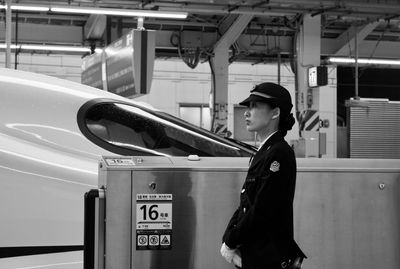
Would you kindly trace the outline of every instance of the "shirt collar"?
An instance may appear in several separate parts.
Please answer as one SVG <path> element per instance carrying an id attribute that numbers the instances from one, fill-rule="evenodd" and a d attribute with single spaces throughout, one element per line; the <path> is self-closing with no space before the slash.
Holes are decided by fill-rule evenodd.
<path id="1" fill-rule="evenodd" d="M 272 134 L 273 135 L 278 131 L 275 131 L 269 135 L 265 140 L 263 140 L 258 149 L 258 150 L 261 149 L 261 148 L 266 142 L 271 136 L 272 138 Z"/>

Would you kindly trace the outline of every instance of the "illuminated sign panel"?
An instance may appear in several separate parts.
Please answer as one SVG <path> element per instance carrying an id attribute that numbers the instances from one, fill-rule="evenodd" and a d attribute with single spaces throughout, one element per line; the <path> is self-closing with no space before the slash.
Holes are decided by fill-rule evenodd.
<path id="1" fill-rule="evenodd" d="M 310 67 L 308 70 L 308 86 L 311 87 L 315 87 L 327 85 L 328 80 L 327 77 L 327 67 L 325 66 L 318 66 L 316 67 Z"/>
<path id="2" fill-rule="evenodd" d="M 82 83 L 94 87 L 105 90 L 129 98 L 133 98 L 144 94 L 148 94 L 150 90 L 153 75 L 155 52 L 155 31 L 137 30 L 130 30 L 126 35 L 107 46 L 103 52 L 94 54 L 84 58 L 82 66 L 82 75 L 81 79 Z"/>

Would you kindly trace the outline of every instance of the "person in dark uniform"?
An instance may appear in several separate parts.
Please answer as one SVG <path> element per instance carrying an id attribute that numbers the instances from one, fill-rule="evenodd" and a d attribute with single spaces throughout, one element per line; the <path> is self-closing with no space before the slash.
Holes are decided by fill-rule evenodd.
<path id="1" fill-rule="evenodd" d="M 295 122 L 291 109 L 293 107 L 290 94 L 285 88 L 277 84 L 266 82 L 258 85 L 250 92 L 250 96 L 239 104 L 249 107 L 244 114 L 248 131 L 256 132 L 261 142 L 259 149 L 251 160 L 247 175 L 240 194 L 240 204 L 230 220 L 223 236 L 223 242 L 220 252 L 225 259 L 237 267 L 250 269 L 299 268 L 305 256 L 294 240 L 293 223 L 293 203 L 297 171 L 295 155 L 293 150 L 284 139 L 287 131 L 291 129 Z"/>

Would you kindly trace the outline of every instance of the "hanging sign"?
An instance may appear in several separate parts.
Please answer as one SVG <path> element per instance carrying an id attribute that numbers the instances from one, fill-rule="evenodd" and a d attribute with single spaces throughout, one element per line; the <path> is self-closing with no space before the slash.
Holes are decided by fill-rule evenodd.
<path id="1" fill-rule="evenodd" d="M 150 250 L 171 249 L 172 231 L 172 194 L 136 194 L 136 250 Z"/>

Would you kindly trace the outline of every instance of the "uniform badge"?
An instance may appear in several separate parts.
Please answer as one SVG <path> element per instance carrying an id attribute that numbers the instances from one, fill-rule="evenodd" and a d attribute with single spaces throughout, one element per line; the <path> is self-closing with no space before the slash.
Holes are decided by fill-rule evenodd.
<path id="1" fill-rule="evenodd" d="M 276 161 L 272 162 L 272 163 L 270 167 L 270 169 L 272 172 L 276 172 L 279 171 L 280 167 L 280 163 Z"/>

